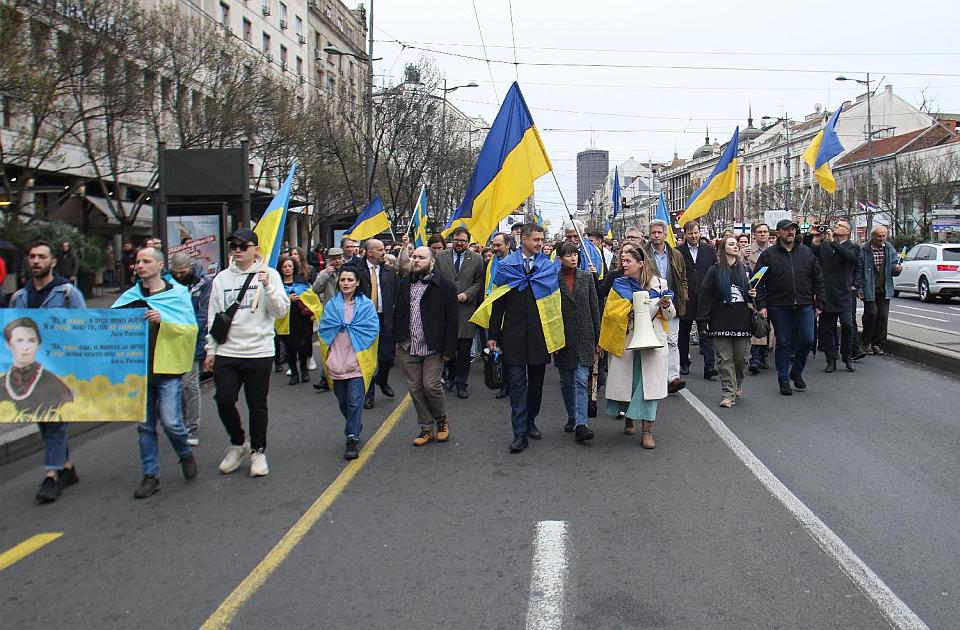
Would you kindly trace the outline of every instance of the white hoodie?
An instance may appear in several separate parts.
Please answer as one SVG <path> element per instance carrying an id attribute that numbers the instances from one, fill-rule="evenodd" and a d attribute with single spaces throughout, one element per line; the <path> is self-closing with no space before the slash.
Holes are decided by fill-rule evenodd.
<path id="1" fill-rule="evenodd" d="M 285 315 L 290 307 L 289 297 L 284 289 L 280 275 L 275 269 L 265 266 L 260 257 L 245 271 L 241 271 L 232 260 L 228 268 L 218 273 L 213 281 L 208 310 L 208 321 L 212 324 L 217 314 L 226 310 L 236 299 L 249 273 L 255 274 L 233 319 L 226 342 L 220 345 L 207 333 L 205 349 L 207 354 L 238 358 L 261 358 L 274 356 L 274 322 Z M 262 287 L 256 274 L 265 267 L 269 277 L 269 288 Z M 256 311 L 251 308 L 256 297 L 257 301 Z"/>

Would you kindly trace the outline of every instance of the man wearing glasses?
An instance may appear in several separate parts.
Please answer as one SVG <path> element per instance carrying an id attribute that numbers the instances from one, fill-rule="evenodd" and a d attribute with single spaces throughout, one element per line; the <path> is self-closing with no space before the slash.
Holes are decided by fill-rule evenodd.
<path id="1" fill-rule="evenodd" d="M 274 352 L 274 322 L 289 311 L 290 301 L 277 270 L 269 267 L 259 254 L 258 237 L 252 230 L 242 228 L 235 231 L 227 240 L 231 255 L 230 265 L 213 279 L 207 321 L 212 322 L 234 303 L 238 305 L 225 339 L 219 344 L 209 333 L 206 338 L 204 371 L 214 371 L 215 396 L 219 415 L 231 441 L 219 468 L 222 474 L 232 473 L 250 456 L 250 477 L 263 476 L 269 473 L 265 453 L 268 416 L 267 399 Z M 249 440 L 245 434 L 236 403 L 242 386 L 249 412 Z"/>
<path id="2" fill-rule="evenodd" d="M 467 383 L 470 369 L 472 341 L 477 327 L 469 321 L 479 304 L 478 299 L 483 294 L 484 268 L 482 256 L 469 249 L 470 237 L 469 231 L 463 227 L 457 227 L 452 234 L 453 249 L 442 251 L 436 258 L 436 269 L 439 274 L 452 282 L 456 287 L 458 307 L 458 337 L 455 358 L 448 362 L 447 373 L 448 392 L 455 383 L 457 396 L 462 399 L 468 398 Z"/>

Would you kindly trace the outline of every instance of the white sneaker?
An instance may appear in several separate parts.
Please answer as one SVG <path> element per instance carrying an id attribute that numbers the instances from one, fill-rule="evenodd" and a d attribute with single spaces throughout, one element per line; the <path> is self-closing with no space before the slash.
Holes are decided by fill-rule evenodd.
<path id="1" fill-rule="evenodd" d="M 250 452 L 249 442 L 245 441 L 243 445 L 239 446 L 229 445 L 226 450 L 225 456 L 219 465 L 220 473 L 227 474 L 234 472 L 241 464 Z"/>
<path id="2" fill-rule="evenodd" d="M 317 365 L 313 357 L 311 356 L 308 361 L 307 368 L 308 366 L 308 370 L 316 370 L 318 366 Z"/>
<path id="3" fill-rule="evenodd" d="M 265 476 L 269 474 L 269 469 L 265 453 L 259 452 L 255 452 L 251 454 L 250 476 L 252 477 Z"/>
<path id="4" fill-rule="evenodd" d="M 287 369 L 285 375 L 287 376 L 291 376 L 292 373 L 290 369 Z"/>

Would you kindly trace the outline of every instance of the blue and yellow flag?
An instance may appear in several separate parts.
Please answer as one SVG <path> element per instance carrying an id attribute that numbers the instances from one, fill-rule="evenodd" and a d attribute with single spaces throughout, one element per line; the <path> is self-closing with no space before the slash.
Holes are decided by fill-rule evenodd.
<path id="1" fill-rule="evenodd" d="M 376 236 L 381 233 L 390 229 L 390 223 L 386 213 L 385 208 L 379 195 L 377 195 L 363 211 L 358 216 L 352 227 L 344 234 L 345 237 L 357 241 L 362 241 Z"/>
<path id="2" fill-rule="evenodd" d="M 666 296 L 673 297 L 674 293 L 668 290 L 661 292 L 651 288 L 645 289 L 639 281 L 626 276 L 622 276 L 614 280 L 611 290 L 607 298 L 601 321 L 601 330 L 598 344 L 605 350 L 617 356 L 622 356 L 626 343 L 628 324 L 631 320 L 633 305 L 633 294 L 638 291 L 647 291 L 651 299 L 657 300 Z M 668 323 L 663 317 L 661 312 L 656 313 L 664 332 L 668 332 Z"/>
<path id="3" fill-rule="evenodd" d="M 318 322 L 323 310 L 323 306 L 318 295 L 313 290 L 308 283 L 295 283 L 288 287 L 284 286 L 290 296 L 295 295 L 299 296 L 300 303 L 307 307 L 311 314 L 311 319 Z M 290 334 L 290 315 L 293 309 L 297 308 L 291 301 L 291 306 L 283 317 L 275 320 L 275 334 L 284 335 Z"/>
<path id="4" fill-rule="evenodd" d="M 817 180 L 825 191 L 832 194 L 836 191 L 837 183 L 829 166 L 829 161 L 845 150 L 838 138 L 835 127 L 842 108 L 838 108 L 826 125 L 814 138 L 801 157 L 813 170 Z"/>
<path id="5" fill-rule="evenodd" d="M 500 261 L 493 280 L 493 289 L 471 318 L 471 322 L 488 329 L 494 302 L 511 290 L 522 291 L 528 288 L 533 291 L 537 305 L 547 350 L 550 354 L 565 347 L 565 340 L 559 288 L 559 263 L 551 260 L 544 254 L 538 253 L 534 259 L 534 266 L 531 275 L 526 273 L 521 249 L 517 250 Z"/>
<path id="6" fill-rule="evenodd" d="M 427 191 L 425 186 L 423 186 L 420 193 L 411 221 L 411 228 L 413 235 L 414 247 L 426 246 L 428 238 L 426 227 L 428 219 L 427 216 Z"/>
<path id="7" fill-rule="evenodd" d="M 330 347 L 339 332 L 343 330 L 347 331 L 363 377 L 365 391 L 367 390 L 377 369 L 377 358 L 380 327 L 376 309 L 371 300 L 362 294 L 356 293 L 352 320 L 348 324 L 344 319 L 344 299 L 342 293 L 338 292 L 326 304 L 323 308 L 318 330 L 319 342 L 323 359 L 326 363 Z M 333 384 L 328 372 L 328 385 L 332 388 Z"/>
<path id="8" fill-rule="evenodd" d="M 658 202 L 655 219 L 662 220 L 667 224 L 666 237 L 666 241 L 670 246 L 675 248 L 677 246 L 673 227 L 673 223 L 670 216 L 665 199 L 664 193 L 661 191 Z"/>
<path id="9" fill-rule="evenodd" d="M 611 225 L 608 219 L 606 222 L 605 220 L 604 230 L 605 238 L 609 239 L 613 239 L 613 235 Z"/>
<path id="10" fill-rule="evenodd" d="M 171 375 L 183 374 L 192 370 L 198 334 L 198 326 L 188 288 L 176 282 L 170 283 L 171 289 L 148 296 L 143 294 L 140 283 L 139 282 L 120 296 L 110 308 L 121 308 L 137 302 L 145 303 L 149 308 L 160 312 L 161 319 L 155 346 L 152 374 Z"/>
<path id="11" fill-rule="evenodd" d="M 604 261 L 602 253 L 596 245 L 587 238 L 581 244 L 579 260 L 579 268 L 585 271 L 589 271 L 588 256 L 589 262 L 593 262 L 597 279 L 601 281 L 605 278 L 605 270 Z"/>
<path id="12" fill-rule="evenodd" d="M 486 297 L 494 290 L 494 284 L 493 282 L 496 276 L 497 269 L 499 268 L 500 260 L 495 254 L 490 260 L 486 268 L 484 285 L 485 295 Z"/>
<path id="13" fill-rule="evenodd" d="M 621 209 L 622 197 L 618 171 L 618 167 L 615 167 L 615 173 L 612 188 L 612 218 L 615 218 Z"/>
<path id="14" fill-rule="evenodd" d="M 515 210 L 534 192 L 534 181 L 553 169 L 518 85 L 515 81 L 509 90 L 488 134 L 477 160 L 463 201 L 449 221 L 445 234 L 453 227 L 463 224 L 474 234 L 490 234 L 502 219 Z"/>
<path id="15" fill-rule="evenodd" d="M 737 170 L 737 159 L 739 127 L 737 127 L 724 152 L 710 175 L 689 199 L 679 219 L 681 225 L 691 220 L 695 220 L 707 214 L 714 202 L 725 198 L 736 190 Z"/>
<path id="16" fill-rule="evenodd" d="M 290 168 L 289 173 L 281 187 L 254 228 L 258 238 L 260 253 L 268 266 L 275 267 L 277 264 L 283 240 L 282 236 L 288 209 L 292 183 L 295 172 L 295 165 Z"/>

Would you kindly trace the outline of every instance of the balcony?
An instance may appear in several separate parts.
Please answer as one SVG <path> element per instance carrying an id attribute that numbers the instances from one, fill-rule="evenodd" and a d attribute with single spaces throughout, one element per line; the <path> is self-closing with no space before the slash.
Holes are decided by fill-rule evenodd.
<path id="1" fill-rule="evenodd" d="M 271 7 L 267 4 L 263 4 L 262 7 L 262 14 L 265 16 L 270 16 L 271 14 Z"/>

